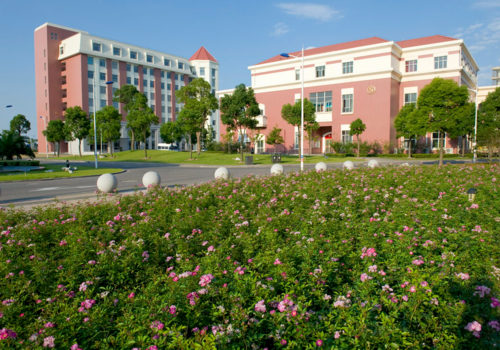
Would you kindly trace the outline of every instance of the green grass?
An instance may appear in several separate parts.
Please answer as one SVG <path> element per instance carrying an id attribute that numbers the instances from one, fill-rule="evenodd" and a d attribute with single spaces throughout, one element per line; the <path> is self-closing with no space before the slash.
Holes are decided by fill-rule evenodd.
<path id="1" fill-rule="evenodd" d="M 14 181 L 33 180 L 55 178 L 74 178 L 83 176 L 96 175 L 100 175 L 106 173 L 116 173 L 121 171 L 124 169 L 112 168 L 102 168 L 96 169 L 92 167 L 75 165 L 78 169 L 71 174 L 62 170 L 62 165 L 54 165 L 40 164 L 46 169 L 39 171 L 31 171 L 26 173 L 22 172 L 1 173 L 0 178 L 0 182 L 5 181 Z M 54 172 L 48 173 L 44 172 L 47 170 L 54 170 Z"/>
<path id="2" fill-rule="evenodd" d="M 235 158 L 241 158 L 241 154 L 231 154 L 204 152 L 199 156 L 193 151 L 193 160 L 190 160 L 190 156 L 188 152 L 159 151 L 160 150 L 148 150 L 148 159 L 144 159 L 144 150 L 138 150 L 136 151 L 128 151 L 118 152 L 114 154 L 114 158 L 109 157 L 105 158 L 100 158 L 99 161 L 145 162 L 169 163 L 180 164 L 219 165 L 244 165 L 244 160 L 235 160 Z M 347 160 L 356 161 L 360 161 L 355 158 L 333 158 L 325 159 L 322 155 L 316 156 L 306 156 L 304 162 L 307 163 L 316 163 L 321 161 L 329 163 L 334 163 L 343 162 Z M 254 156 L 254 165 L 272 164 L 271 154 L 259 154 Z M 301 164 L 297 155 L 282 155 L 282 164 Z M 91 155 L 82 157 L 76 156 L 68 156 L 50 159 L 93 161 L 95 156 Z"/>

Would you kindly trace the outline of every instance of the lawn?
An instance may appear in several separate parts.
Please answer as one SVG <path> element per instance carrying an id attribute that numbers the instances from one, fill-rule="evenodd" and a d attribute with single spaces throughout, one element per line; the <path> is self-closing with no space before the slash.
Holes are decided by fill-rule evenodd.
<path id="1" fill-rule="evenodd" d="M 40 349 L 53 346 L 58 349 L 314 349 L 493 349 L 500 341 L 500 245 L 500 203 L 498 199 L 500 167 L 496 165 L 447 165 L 439 166 L 386 167 L 299 173 L 216 181 L 197 186 L 177 188 L 154 188 L 128 196 L 104 197 L 100 202 L 58 207 L 0 210 L 0 349 Z M 477 189 L 477 196 L 470 202 L 466 193 L 471 186 Z"/>
<path id="2" fill-rule="evenodd" d="M 114 154 L 114 158 L 109 157 L 105 158 L 100 158 L 99 161 L 112 161 L 135 162 L 155 162 L 164 163 L 187 164 L 220 165 L 244 165 L 244 160 L 235 160 L 235 158 L 241 158 L 241 154 L 230 154 L 222 153 L 202 152 L 200 156 L 193 152 L 193 160 L 190 160 L 189 152 L 180 152 L 153 150 L 148 150 L 148 159 L 144 159 L 144 150 L 138 150 L 136 151 L 128 151 L 118 152 Z M 328 159 L 319 155 L 317 156 L 306 156 L 304 162 L 313 164 L 321 161 L 330 163 L 341 162 L 348 160 L 357 161 L 357 158 L 339 158 L 329 157 Z M 254 165 L 272 164 L 271 155 L 265 154 L 254 155 Z M 282 164 L 301 164 L 297 155 L 282 155 Z M 49 159 L 74 160 L 81 160 L 90 161 L 94 160 L 94 155 L 81 157 L 77 156 L 68 156 Z"/>
<path id="3" fill-rule="evenodd" d="M 72 173 L 63 171 L 61 165 L 39 164 L 46 169 L 38 171 L 22 172 L 0 173 L 0 182 L 5 181 L 15 181 L 34 180 L 56 178 L 73 178 L 92 175 L 100 175 L 106 173 L 114 173 L 122 171 L 124 169 L 112 168 L 101 168 L 95 169 L 94 167 L 75 165 L 71 165 L 77 167 L 77 170 Z M 55 170 L 49 173 L 44 172 L 47 170 Z"/>

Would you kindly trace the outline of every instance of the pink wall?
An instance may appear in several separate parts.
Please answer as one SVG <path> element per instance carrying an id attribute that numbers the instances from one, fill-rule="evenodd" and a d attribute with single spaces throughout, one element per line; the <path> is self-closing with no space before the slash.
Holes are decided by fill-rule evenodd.
<path id="1" fill-rule="evenodd" d="M 119 81 L 120 87 L 124 85 L 126 85 L 127 77 L 127 73 L 126 69 L 127 63 L 120 60 L 119 65 Z M 126 121 L 126 113 L 123 107 L 125 107 L 120 102 L 119 107 L 120 112 L 122 115 L 122 121 Z"/>
<path id="2" fill-rule="evenodd" d="M 173 72 L 172 71 L 170 75 L 171 77 L 171 96 L 172 94 L 171 101 L 171 106 L 172 112 L 171 117 L 172 115 L 172 121 L 175 121 L 176 119 L 176 109 L 175 111 L 176 105 L 175 88 L 176 82 L 175 77 L 175 73 Z"/>
<path id="3" fill-rule="evenodd" d="M 107 92 L 107 105 L 112 107 L 113 103 L 113 87 L 119 88 L 119 83 L 113 83 L 115 84 L 110 84 L 106 86 Z M 106 59 L 106 82 L 108 81 L 112 81 L 112 66 L 111 59 Z M 103 82 L 100 84 L 104 84 Z"/>
<path id="4" fill-rule="evenodd" d="M 155 85 L 154 89 L 155 93 L 155 114 L 158 116 L 160 125 L 162 122 L 162 116 L 161 105 L 162 107 L 161 96 L 162 91 L 161 88 L 161 71 L 155 67 L 154 71 Z M 165 98 L 166 100 L 166 95 Z"/>
<path id="5" fill-rule="evenodd" d="M 143 70 L 143 66 L 141 65 L 138 66 L 139 78 L 139 90 L 142 94 L 144 92 L 143 79 L 144 81 Z"/>

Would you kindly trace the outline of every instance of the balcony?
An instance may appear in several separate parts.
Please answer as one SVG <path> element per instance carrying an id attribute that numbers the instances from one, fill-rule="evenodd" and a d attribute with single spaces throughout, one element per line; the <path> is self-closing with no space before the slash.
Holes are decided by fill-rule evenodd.
<path id="1" fill-rule="evenodd" d="M 332 112 L 319 112 L 317 113 L 316 114 L 316 120 L 318 123 L 325 122 L 332 122 Z"/>
<path id="2" fill-rule="evenodd" d="M 264 115 L 260 115 L 256 117 L 256 119 L 258 122 L 257 126 L 255 126 L 259 128 L 263 127 L 267 127 L 267 117 Z"/>

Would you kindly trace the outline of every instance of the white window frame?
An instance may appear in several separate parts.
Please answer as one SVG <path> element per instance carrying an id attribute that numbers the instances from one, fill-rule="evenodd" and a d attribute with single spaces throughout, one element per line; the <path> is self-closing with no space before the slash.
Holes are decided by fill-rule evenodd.
<path id="1" fill-rule="evenodd" d="M 350 133 L 350 124 L 342 124 L 341 127 L 341 131 L 340 136 L 341 134 L 341 140 L 340 140 L 342 144 L 351 143 L 352 143 L 352 136 Z M 346 136 L 343 134 L 347 131 L 347 138 L 346 140 Z"/>
<path id="2" fill-rule="evenodd" d="M 315 66 L 315 76 L 316 78 L 320 78 L 325 77 L 326 71 L 326 67 L 325 65 Z"/>
<path id="3" fill-rule="evenodd" d="M 438 56 L 434 57 L 434 69 L 446 69 L 447 67 L 447 55 L 442 55 L 444 56 Z"/>
<path id="4" fill-rule="evenodd" d="M 405 106 L 409 104 L 414 104 L 415 108 L 417 104 L 418 94 L 417 92 L 404 92 L 404 106 Z M 415 96 L 415 101 L 413 102 L 407 102 L 406 100 L 406 96 L 408 95 L 412 95 L 414 94 Z"/>
<path id="5" fill-rule="evenodd" d="M 147 63 L 150 63 L 154 64 L 154 55 L 153 55 L 146 53 L 145 54 L 145 59 Z M 151 58 L 151 61 L 148 60 L 148 58 Z"/>
<path id="6" fill-rule="evenodd" d="M 439 132 L 432 132 L 431 135 L 431 146 L 432 150 L 439 150 L 439 144 L 438 147 L 434 147 L 434 140 L 440 141 L 439 140 L 438 138 L 434 138 L 434 134 L 436 133 L 439 134 Z M 444 150 L 446 147 L 446 139 L 447 135 L 448 134 L 444 133 L 444 137 L 443 148 Z"/>
<path id="7" fill-rule="evenodd" d="M 295 69 L 295 80 L 298 81 L 300 80 L 300 69 Z"/>
<path id="8" fill-rule="evenodd" d="M 262 135 L 261 133 L 261 137 L 256 141 L 255 148 L 255 154 L 261 154 L 265 153 L 266 144 L 265 141 L 265 135 Z M 263 145 L 260 148 L 259 144 Z"/>
<path id="9" fill-rule="evenodd" d="M 100 52 L 102 53 L 103 46 L 102 43 L 92 41 L 91 44 L 92 44 L 91 49 L 92 47 L 92 52 Z M 94 47 L 94 45 L 99 45 L 99 50 L 95 50 Z"/>
<path id="10" fill-rule="evenodd" d="M 129 51 L 129 58 L 133 60 L 138 60 L 138 51 L 130 50 Z M 136 53 L 135 54 L 136 57 L 134 58 L 132 57 L 132 53 Z"/>
<path id="11" fill-rule="evenodd" d="M 346 89 L 342 89 L 341 92 L 341 98 L 340 109 L 341 115 L 349 115 L 354 113 L 354 88 L 348 88 Z M 344 109 L 344 96 L 348 96 L 346 95 L 352 95 L 352 99 L 350 105 L 350 111 L 345 112 Z"/>
<path id="12" fill-rule="evenodd" d="M 342 74 L 349 74 L 353 73 L 353 61 L 345 61 L 347 62 L 342 62 Z"/>
<path id="13" fill-rule="evenodd" d="M 112 46 L 112 55 L 114 56 L 121 57 L 122 55 L 122 51 L 123 51 L 121 47 L 118 47 Z M 119 53 L 120 54 L 115 54 L 115 49 L 117 49 Z"/>
<path id="14" fill-rule="evenodd" d="M 205 76 L 205 67 L 200 67 L 200 76 Z"/>
<path id="15" fill-rule="evenodd" d="M 410 60 L 406 60 L 405 63 L 405 72 L 409 73 L 413 72 L 417 72 L 418 68 L 418 60 L 416 59 L 412 59 Z M 413 70 L 411 70 L 412 68 L 410 67 L 413 67 Z"/>
<path id="16" fill-rule="evenodd" d="M 318 92 L 310 93 L 310 101 L 312 101 L 311 95 L 314 94 L 316 95 L 313 103 L 315 104 L 315 109 L 316 113 L 319 113 L 332 112 L 333 100 L 333 96 L 332 91 L 324 91 L 322 92 Z M 323 94 L 323 109 L 319 110 L 320 105 L 318 102 L 319 94 Z M 327 101 L 327 93 L 330 93 L 330 105 L 328 108 Z"/>
<path id="17" fill-rule="evenodd" d="M 163 65 L 169 67 L 171 66 L 171 60 L 168 58 L 163 57 Z M 167 62 L 168 62 L 168 64 L 164 64 Z"/>

